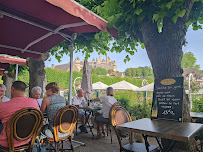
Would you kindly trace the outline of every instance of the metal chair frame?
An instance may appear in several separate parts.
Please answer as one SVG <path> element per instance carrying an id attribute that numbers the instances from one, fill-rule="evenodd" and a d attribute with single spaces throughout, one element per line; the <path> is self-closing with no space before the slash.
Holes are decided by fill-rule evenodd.
<path id="1" fill-rule="evenodd" d="M 114 105 L 116 106 L 112 107 L 111 114 L 110 112 L 112 127 L 113 127 L 115 132 L 118 139 L 119 147 L 120 145 L 120 150 L 121 152 L 123 151 L 130 152 L 128 151 L 133 151 L 132 149 L 130 150 L 125 148 L 125 146 L 127 147 L 127 145 L 124 145 L 124 147 L 122 144 L 120 135 L 117 128 L 117 125 L 119 125 L 116 121 L 116 114 L 120 109 L 123 113 L 124 114 L 125 114 L 127 119 L 126 122 L 128 122 L 132 121 L 131 117 L 125 108 L 124 108 L 120 105 Z M 133 142 L 133 132 L 130 132 L 129 135 L 129 141 L 130 145 L 136 144 L 134 145 L 137 146 L 135 145 L 139 146 L 141 148 L 145 147 L 147 149 L 143 149 L 141 150 L 148 151 L 149 151 L 149 146 L 150 146 L 147 140 L 145 140 L 145 145 L 144 147 L 143 143 L 139 143 Z M 157 147 L 153 149 L 153 150 L 157 148 Z M 140 146 L 141 144 L 142 146 L 142 147 Z"/>
<path id="2" fill-rule="evenodd" d="M 70 105 L 62 108 L 57 112 L 54 118 L 54 138 L 48 138 L 44 139 L 44 142 L 48 142 L 52 147 L 51 149 L 46 149 L 49 150 L 60 151 L 64 152 L 62 151 L 72 150 L 74 152 L 73 146 L 72 143 L 72 134 L 78 119 L 79 114 L 78 112 L 78 108 L 76 106 Z M 62 124 L 62 118 L 64 113 L 68 111 L 72 111 L 73 112 L 73 116 L 71 120 L 71 124 L 70 124 L 69 128 L 63 129 Z M 65 142 L 70 145 L 70 149 L 64 149 L 63 147 L 63 143 Z M 68 133 L 69 131 L 69 135 L 68 135 L 64 137 L 59 137 L 59 131 L 63 133 Z M 70 144 L 67 142 L 67 138 L 69 140 Z M 55 144 L 53 147 L 52 142 L 56 143 Z M 61 145 L 61 149 L 60 147 Z"/>

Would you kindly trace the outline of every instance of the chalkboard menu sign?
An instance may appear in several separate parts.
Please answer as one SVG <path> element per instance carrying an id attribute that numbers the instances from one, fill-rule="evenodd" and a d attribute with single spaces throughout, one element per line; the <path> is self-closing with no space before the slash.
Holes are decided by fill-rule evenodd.
<path id="1" fill-rule="evenodd" d="M 155 117 L 163 119 L 170 119 L 180 121 L 182 121 L 182 111 L 183 93 L 183 77 L 176 77 L 174 78 L 160 79 L 156 79 L 155 81 L 153 98 L 152 111 L 152 117 Z"/>

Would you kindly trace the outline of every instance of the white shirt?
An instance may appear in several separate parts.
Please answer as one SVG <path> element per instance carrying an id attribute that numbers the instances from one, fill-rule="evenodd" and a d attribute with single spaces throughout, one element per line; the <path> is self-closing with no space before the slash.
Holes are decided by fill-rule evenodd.
<path id="1" fill-rule="evenodd" d="M 42 102 L 43 98 L 39 98 L 41 99 L 37 99 L 38 105 L 39 103 L 39 107 L 41 107 Z"/>
<path id="2" fill-rule="evenodd" d="M 79 105 L 79 107 L 86 107 L 86 101 L 84 97 L 83 96 L 80 100 L 78 96 L 74 96 L 76 97 L 73 97 L 72 102 L 73 105 Z"/>
<path id="3" fill-rule="evenodd" d="M 11 100 L 7 97 L 5 95 L 2 99 L 2 102 L 6 102 Z"/>
<path id="4" fill-rule="evenodd" d="M 102 112 L 102 116 L 105 118 L 109 118 L 109 112 L 112 105 L 116 102 L 118 101 L 112 96 L 103 96 L 105 97 L 100 97 L 100 101 L 103 103 Z"/>

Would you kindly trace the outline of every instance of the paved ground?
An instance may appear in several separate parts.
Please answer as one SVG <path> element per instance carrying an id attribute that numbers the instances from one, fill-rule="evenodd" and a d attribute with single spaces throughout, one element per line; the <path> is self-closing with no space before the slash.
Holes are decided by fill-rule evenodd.
<path id="1" fill-rule="evenodd" d="M 104 137 L 100 137 L 102 138 L 96 139 L 97 138 L 92 139 L 92 136 L 90 132 L 86 134 L 87 133 L 77 134 L 79 135 L 74 135 L 74 140 L 79 141 L 85 143 L 85 146 L 80 145 L 79 147 L 78 144 L 74 143 L 74 146 L 78 146 L 74 148 L 75 152 L 118 152 L 120 151 L 118 141 L 116 136 L 113 130 L 112 132 L 113 138 L 113 142 L 111 145 L 110 136 L 111 135 Z M 149 140 L 150 144 L 154 144 L 157 145 L 155 138 L 149 138 Z M 46 152 L 45 146 L 44 148 L 43 146 L 41 151 L 40 149 L 40 152 Z M 174 150 L 171 152 L 183 152 L 185 151 L 179 150 Z M 127 142 L 127 139 L 123 139 L 122 141 L 123 143 Z M 94 128 L 93 131 L 96 137 L 96 131 Z M 38 151 L 35 147 L 34 152 L 38 152 Z M 67 147 L 67 146 L 68 145 L 64 146 Z"/>
<path id="2" fill-rule="evenodd" d="M 78 147 L 76 147 L 74 148 L 75 152 L 119 152 L 120 150 L 117 138 L 113 130 L 112 133 L 113 142 L 111 145 L 110 135 L 105 137 L 102 137 L 98 139 L 96 137 L 96 131 L 94 128 L 93 130 L 95 137 L 93 140 L 92 135 L 90 132 L 86 134 L 87 133 L 77 134 L 79 135 L 74 135 L 74 140 L 79 141 L 85 143 L 85 146 L 80 145 L 79 147 L 78 145 L 80 144 L 74 143 L 74 145 Z M 156 144 L 156 141 L 154 139 L 150 138 L 150 143 Z M 45 147 L 42 147 L 42 148 L 41 152 L 46 152 Z M 127 139 L 123 139 L 122 141 L 123 143 L 127 142 Z M 34 152 L 37 152 L 37 150 L 35 147 Z"/>

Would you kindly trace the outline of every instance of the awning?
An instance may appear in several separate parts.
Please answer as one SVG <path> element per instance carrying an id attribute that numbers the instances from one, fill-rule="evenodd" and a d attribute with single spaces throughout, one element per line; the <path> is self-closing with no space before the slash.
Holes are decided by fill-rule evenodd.
<path id="1" fill-rule="evenodd" d="M 6 57 L 0 56 L 0 62 L 3 63 L 15 64 L 22 65 L 27 65 L 27 61 L 24 59 L 15 58 L 11 57 Z"/>
<path id="2" fill-rule="evenodd" d="M 72 38 L 73 33 L 82 33 L 97 32 L 101 30 L 109 32 L 112 36 L 116 38 L 118 37 L 118 33 L 115 28 L 109 29 L 107 27 L 107 22 L 98 16 L 76 2 L 72 0 L 19 0 L 15 1 L 11 0 L 0 0 L 0 54 L 6 54 L 24 57 L 24 58 L 31 57 L 35 59 L 39 59 L 42 53 L 47 51 L 64 40 Z"/>
<path id="3" fill-rule="evenodd" d="M 92 83 L 93 90 L 104 90 L 108 88 L 108 85 L 105 84 L 99 81 L 100 82 L 97 82 L 93 84 Z"/>
<path id="4" fill-rule="evenodd" d="M 66 39 L 67 39 L 71 42 L 69 46 L 70 52 L 70 74 L 69 93 L 70 105 L 72 100 L 72 77 L 73 55 L 73 42 L 75 33 L 85 33 L 102 31 L 106 31 L 110 33 L 113 37 L 118 38 L 118 33 L 115 28 L 107 29 L 107 22 L 98 16 L 76 2 L 72 0 L 15 0 L 17 1 L 9 0 L 0 0 L 0 54 L 6 54 L 15 56 L 19 56 L 24 58 L 31 57 L 35 59 L 40 59 L 42 54 L 61 42 Z"/>
<path id="5" fill-rule="evenodd" d="M 138 91 L 153 91 L 154 89 L 154 83 L 150 83 L 152 84 L 149 84 L 140 88 Z"/>
<path id="6" fill-rule="evenodd" d="M 27 65 L 27 61 L 24 59 L 16 58 L 9 56 L 10 57 L 0 56 L 0 74 L 3 74 L 4 70 L 11 64 L 26 65 Z"/>
<path id="7" fill-rule="evenodd" d="M 139 89 L 140 88 L 124 80 L 119 82 L 118 82 L 109 86 L 110 87 L 111 87 L 115 90 L 129 90 L 138 91 Z"/>
<path id="8" fill-rule="evenodd" d="M 0 74 L 3 74 L 4 70 L 10 65 L 7 63 L 0 63 Z"/>

